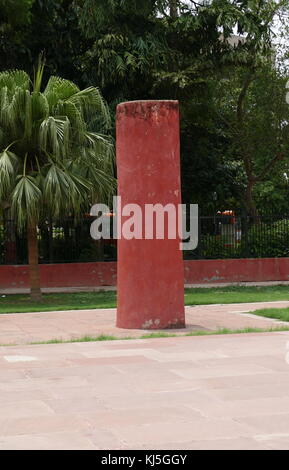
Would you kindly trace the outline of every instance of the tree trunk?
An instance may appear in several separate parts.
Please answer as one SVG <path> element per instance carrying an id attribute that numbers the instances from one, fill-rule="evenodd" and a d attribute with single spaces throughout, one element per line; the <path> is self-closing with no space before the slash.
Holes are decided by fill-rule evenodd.
<path id="1" fill-rule="evenodd" d="M 15 225 L 11 215 L 11 211 L 7 209 L 3 211 L 4 228 L 5 226 L 4 251 L 5 255 L 4 260 L 5 264 L 17 264 L 17 259 L 16 238 Z"/>
<path id="2" fill-rule="evenodd" d="M 173 18 L 177 18 L 178 16 L 178 0 L 170 0 L 170 16 Z"/>
<path id="3" fill-rule="evenodd" d="M 42 295 L 40 285 L 40 275 L 38 259 L 38 244 L 37 231 L 37 227 L 35 223 L 30 223 L 28 226 L 27 232 L 28 252 L 29 266 L 30 284 L 30 288 L 31 300 L 36 301 L 42 301 Z"/>
<path id="4" fill-rule="evenodd" d="M 245 203 L 247 211 L 250 216 L 254 218 L 254 223 L 258 223 L 259 222 L 258 213 L 253 197 L 253 192 L 254 182 L 249 180 L 247 184 L 245 196 Z"/>

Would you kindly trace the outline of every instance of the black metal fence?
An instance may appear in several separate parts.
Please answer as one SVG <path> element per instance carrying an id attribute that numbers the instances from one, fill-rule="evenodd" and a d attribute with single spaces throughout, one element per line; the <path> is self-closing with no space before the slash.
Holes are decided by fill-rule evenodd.
<path id="1" fill-rule="evenodd" d="M 101 261 L 112 261 L 116 259 L 116 241 L 112 240 L 94 241 L 90 235 L 90 228 L 92 221 L 90 218 L 84 218 L 75 222 L 69 219 L 56 222 L 46 221 L 39 225 L 38 230 L 39 256 L 39 262 L 44 264 Z M 0 220 L 0 264 L 16 264 L 18 265 L 27 264 L 28 260 L 27 243 L 26 234 L 18 234 L 15 225 L 12 221 Z"/>
<path id="2" fill-rule="evenodd" d="M 213 259 L 246 258 L 285 257 L 289 256 L 289 214 L 278 215 L 273 213 L 262 213 L 257 216 L 250 216 L 244 211 L 238 213 L 237 211 L 225 211 L 212 215 L 214 216 L 199 215 L 199 239 L 198 248 L 192 252 L 185 252 L 185 259 Z"/>
<path id="3" fill-rule="evenodd" d="M 211 215 L 199 214 L 199 241 L 197 249 L 184 252 L 184 259 L 217 259 L 240 258 L 282 257 L 289 257 L 289 215 L 263 214 L 253 217 L 248 215 L 244 212 L 225 211 Z M 117 254 L 117 242 L 113 240 L 94 241 L 90 235 L 90 228 L 92 221 L 89 217 L 76 222 L 69 220 L 64 220 L 56 222 L 47 221 L 40 224 L 38 229 L 39 249 L 39 263 L 60 263 L 106 261 L 115 261 Z M 26 236 L 18 234 L 14 223 L 10 220 L 0 220 L 0 264 L 27 264 L 27 243 Z"/>

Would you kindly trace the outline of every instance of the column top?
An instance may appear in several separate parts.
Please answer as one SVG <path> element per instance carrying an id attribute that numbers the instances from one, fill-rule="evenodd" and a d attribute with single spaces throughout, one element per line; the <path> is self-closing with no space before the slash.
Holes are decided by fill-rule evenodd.
<path id="1" fill-rule="evenodd" d="M 132 101 L 120 103 L 117 107 L 117 120 L 121 115 L 132 116 L 136 116 L 146 118 L 153 112 L 161 111 L 162 110 L 168 112 L 171 110 L 177 111 L 178 113 L 179 107 L 179 102 L 176 100 L 139 100 L 137 101 Z"/>

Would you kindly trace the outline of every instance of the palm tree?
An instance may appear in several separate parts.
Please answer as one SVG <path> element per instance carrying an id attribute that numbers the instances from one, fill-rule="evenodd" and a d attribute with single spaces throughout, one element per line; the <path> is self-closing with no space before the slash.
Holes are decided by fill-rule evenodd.
<path id="1" fill-rule="evenodd" d="M 105 135 L 110 122 L 108 109 L 98 89 L 91 87 L 81 90 L 72 82 L 53 76 L 49 80 L 45 89 L 41 92 L 44 65 L 40 61 L 33 83 L 24 71 L 17 70 L 0 73 L 0 205 L 8 205 L 18 230 L 27 232 L 31 298 L 38 301 L 41 297 L 41 293 L 38 260 L 38 243 L 37 226 L 40 219 L 57 218 L 72 212 L 76 218 L 91 203 L 104 198 L 110 194 L 114 186 L 112 157 L 114 149 L 111 139 Z M 94 132 L 96 128 L 101 129 L 101 133 Z"/>

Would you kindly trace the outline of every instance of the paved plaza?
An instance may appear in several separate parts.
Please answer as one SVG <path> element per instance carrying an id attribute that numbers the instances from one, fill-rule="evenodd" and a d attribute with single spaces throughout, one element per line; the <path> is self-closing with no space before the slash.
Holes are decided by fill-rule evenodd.
<path id="1" fill-rule="evenodd" d="M 289 332 L 193 337 L 178 337 L 141 340 L 33 345 L 29 343 L 59 339 L 68 340 L 86 335 L 97 336 L 101 334 L 138 337 L 146 332 L 138 330 L 123 330 L 115 328 L 116 309 L 0 315 L 0 344 L 5 345 L 0 347 L 0 449 L 247 449 L 289 449 L 289 365 L 286 361 Z M 235 329 L 250 327 L 263 328 L 276 328 L 284 323 L 255 316 L 248 312 L 265 307 L 289 307 L 289 301 L 263 303 L 197 306 L 186 308 L 187 329 L 172 332 L 181 335 L 194 330 L 212 331 L 224 327 Z"/>
<path id="2" fill-rule="evenodd" d="M 0 345 L 14 345 L 48 341 L 53 339 L 64 340 L 76 339 L 87 335 L 91 336 L 110 335 L 117 337 L 138 337 L 152 332 L 148 330 L 136 330 L 120 329 L 115 327 L 116 317 L 116 309 L 97 309 L 93 310 L 85 310 L 41 313 L 0 314 Z M 273 307 L 278 308 L 289 307 L 289 301 L 280 301 L 276 302 L 265 302 L 219 305 L 206 305 L 191 307 L 186 307 L 186 315 L 187 329 L 172 330 L 171 333 L 183 335 L 192 331 L 214 331 L 222 328 L 237 329 L 243 329 L 248 327 L 266 329 L 274 328 L 289 324 L 270 319 L 258 317 L 248 313 L 256 309 Z"/>
<path id="3" fill-rule="evenodd" d="M 0 449 L 206 449 L 289 449 L 289 365 L 286 360 L 288 332 L 270 333 L 122 341 L 7 347 L 0 347 Z"/>

